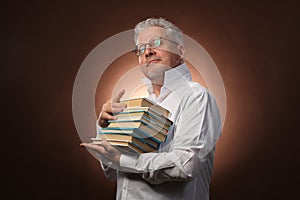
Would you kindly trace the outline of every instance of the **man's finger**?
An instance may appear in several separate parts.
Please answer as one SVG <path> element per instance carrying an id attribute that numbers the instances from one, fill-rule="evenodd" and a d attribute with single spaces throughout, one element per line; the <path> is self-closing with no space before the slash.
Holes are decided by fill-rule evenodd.
<path id="1" fill-rule="evenodd" d="M 111 111 L 113 114 L 118 113 L 123 111 L 123 108 L 112 108 Z"/>
<path id="2" fill-rule="evenodd" d="M 103 143 L 101 144 L 104 148 L 104 149 L 108 150 L 107 149 L 110 145 L 111 147 L 110 143 L 105 139 L 107 138 L 102 138 L 101 142 Z"/>
<path id="3" fill-rule="evenodd" d="M 99 145 L 95 145 L 90 143 L 81 143 L 80 146 L 82 147 L 86 147 L 88 149 L 101 154 L 105 154 L 106 152 L 105 148 Z"/>
<path id="4" fill-rule="evenodd" d="M 122 98 L 123 94 L 124 96 L 125 90 L 123 89 L 118 93 L 119 94 L 112 99 L 112 103 L 119 103 L 121 98 Z"/>
<path id="5" fill-rule="evenodd" d="M 116 117 L 111 115 L 111 114 L 103 112 L 104 113 L 101 113 L 100 119 L 111 120 L 116 120 Z"/>
<path id="6" fill-rule="evenodd" d="M 126 103 L 112 103 L 111 106 L 113 108 L 126 108 L 127 107 Z"/>

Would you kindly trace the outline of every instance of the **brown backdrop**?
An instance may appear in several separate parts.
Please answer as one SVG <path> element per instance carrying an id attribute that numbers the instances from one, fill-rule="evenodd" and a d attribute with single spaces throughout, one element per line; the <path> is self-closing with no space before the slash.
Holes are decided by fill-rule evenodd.
<path id="1" fill-rule="evenodd" d="M 222 137 L 218 144 L 213 177 L 211 187 L 211 198 L 216 200 L 291 199 L 295 196 L 299 177 L 298 147 L 297 142 L 299 138 L 297 126 L 299 117 L 297 109 L 299 100 L 298 75 L 299 17 L 297 4 L 289 0 L 284 3 L 253 1 L 248 3 L 195 1 L 161 1 L 157 2 L 112 0 L 108 2 L 40 1 L 12 1 L 1 4 L 1 41 L 2 131 L 2 154 L 1 179 L 3 185 L 1 195 L 9 199 L 27 198 L 32 199 L 114 199 L 116 184 L 105 179 L 97 161 L 86 150 L 79 147 L 80 141 L 72 118 L 72 90 L 77 71 L 85 58 L 92 49 L 108 37 L 131 28 L 142 19 L 154 16 L 163 16 L 178 25 L 185 33 L 199 42 L 209 53 L 216 63 L 223 78 L 227 95 L 227 115 Z"/>

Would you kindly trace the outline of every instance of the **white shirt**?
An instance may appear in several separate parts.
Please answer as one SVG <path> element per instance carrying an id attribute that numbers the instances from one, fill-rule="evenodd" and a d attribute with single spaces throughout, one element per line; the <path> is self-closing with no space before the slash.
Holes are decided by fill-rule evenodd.
<path id="1" fill-rule="evenodd" d="M 212 95 L 203 87 L 197 83 L 191 80 L 191 75 L 186 65 L 184 64 L 165 72 L 164 84 L 158 97 L 156 97 L 150 83 L 148 90 L 150 94 L 149 98 L 167 109 L 171 112 L 170 118 L 174 123 L 167 137 L 166 141 L 160 148 L 158 152 L 135 155 L 122 154 L 120 158 L 120 168 L 116 170 L 101 164 L 103 170 L 107 177 L 112 179 L 117 178 L 117 199 L 139 200 L 144 199 L 167 200 L 186 199 L 190 200 L 194 199 L 209 200 L 209 187 L 212 174 L 215 148 L 216 143 L 221 134 L 221 123 L 219 111 L 216 103 Z"/>

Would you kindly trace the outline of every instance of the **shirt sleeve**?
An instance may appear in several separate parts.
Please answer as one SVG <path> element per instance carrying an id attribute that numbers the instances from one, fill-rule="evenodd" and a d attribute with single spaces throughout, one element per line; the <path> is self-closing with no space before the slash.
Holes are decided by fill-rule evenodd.
<path id="1" fill-rule="evenodd" d="M 117 179 L 117 170 L 111 167 L 112 162 L 111 164 L 110 160 L 108 163 L 106 160 L 106 159 L 101 157 L 101 154 L 97 154 L 99 153 L 96 154 L 100 157 L 99 158 L 100 165 L 104 174 L 107 179 L 114 181 Z"/>
<path id="2" fill-rule="evenodd" d="M 136 155 L 121 155 L 120 162 L 120 170 L 122 171 L 134 173 L 140 173 L 144 179 L 154 184 L 158 184 L 167 181 L 189 181 L 198 175 L 199 171 L 206 167 L 207 163 L 213 163 L 208 161 L 212 161 L 214 153 L 215 144 L 221 133 L 221 122 L 218 107 L 212 95 L 207 91 L 202 91 L 200 92 L 196 92 L 182 100 L 180 110 L 174 128 L 174 137 L 172 143 L 172 147 L 169 152 L 159 153 L 147 153 Z"/>
<path id="3" fill-rule="evenodd" d="M 99 159 L 100 165 L 104 174 L 106 178 L 113 181 L 117 179 L 117 170 L 111 167 L 112 166 L 112 162 L 109 160 L 105 158 L 105 157 L 98 153 L 96 153 Z M 97 133 L 95 134 L 98 134 L 101 130 L 101 126 L 100 128 L 98 121 L 100 120 L 98 119 L 96 123 L 96 127 Z"/>

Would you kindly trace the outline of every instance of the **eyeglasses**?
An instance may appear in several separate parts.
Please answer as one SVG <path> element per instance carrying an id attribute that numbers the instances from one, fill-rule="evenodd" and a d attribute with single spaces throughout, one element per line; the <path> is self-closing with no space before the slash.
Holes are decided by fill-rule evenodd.
<path id="1" fill-rule="evenodd" d="M 147 48 L 147 46 L 154 49 L 160 47 L 162 44 L 162 39 L 168 41 L 169 41 L 177 45 L 178 45 L 178 43 L 174 41 L 170 40 L 169 39 L 157 36 L 152 38 L 151 38 L 148 43 L 143 43 L 136 45 L 134 50 L 132 51 L 138 56 L 139 56 L 145 53 L 145 52 Z"/>

